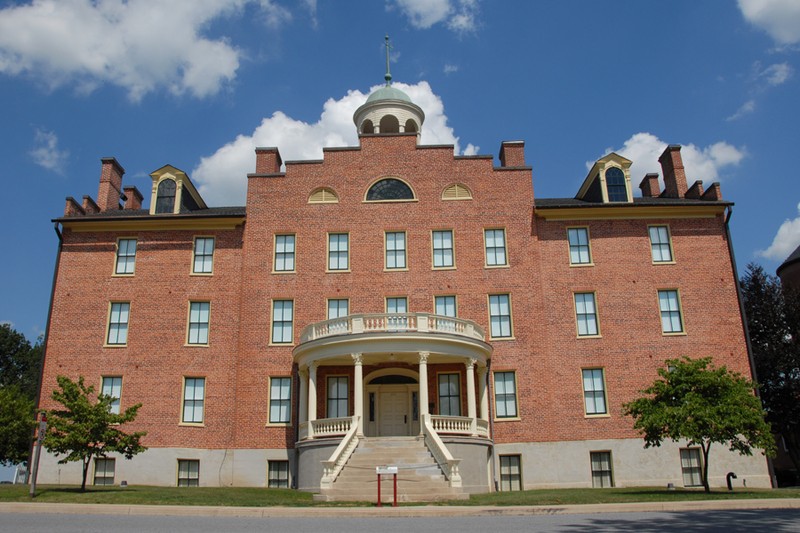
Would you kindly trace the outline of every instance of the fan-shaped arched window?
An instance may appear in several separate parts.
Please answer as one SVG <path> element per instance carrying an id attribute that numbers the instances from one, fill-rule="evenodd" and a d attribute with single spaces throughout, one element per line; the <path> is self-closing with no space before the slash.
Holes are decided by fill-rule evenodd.
<path id="1" fill-rule="evenodd" d="M 159 183 L 157 191 L 156 205 L 155 214 L 166 213 L 173 213 L 174 211 L 176 191 L 176 182 L 171 179 L 164 179 Z"/>
<path id="2" fill-rule="evenodd" d="M 309 197 L 308 203 L 338 203 L 339 201 L 338 196 L 335 191 L 329 188 L 325 187 L 321 187 L 313 191 Z"/>
<path id="3" fill-rule="evenodd" d="M 414 194 L 409 185 L 399 179 L 391 178 L 387 178 L 378 181 L 372 185 L 367 193 L 366 200 L 371 201 L 414 200 Z"/>
<path id="4" fill-rule="evenodd" d="M 624 174 L 622 170 L 616 167 L 612 167 L 607 170 L 605 174 L 608 199 L 609 202 L 628 202 L 628 197 Z"/>
<path id="5" fill-rule="evenodd" d="M 442 196 L 442 200 L 467 200 L 472 199 L 472 195 L 469 189 L 465 185 L 459 184 L 454 184 L 449 186 L 443 191 Z"/>

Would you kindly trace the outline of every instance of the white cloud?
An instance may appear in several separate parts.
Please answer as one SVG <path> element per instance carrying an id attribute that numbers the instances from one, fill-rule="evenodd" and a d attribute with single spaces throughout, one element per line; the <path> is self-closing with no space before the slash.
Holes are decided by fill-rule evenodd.
<path id="1" fill-rule="evenodd" d="M 214 19 L 240 13 L 244 6 L 257 0 L 202 0 L 166 2 L 155 0 L 35 0 L 31 3 L 0 9 L 0 73 L 31 76 L 52 88 L 73 84 L 80 92 L 90 92 L 104 83 L 122 87 L 135 102 L 156 89 L 165 89 L 176 95 L 188 94 L 200 98 L 215 94 L 235 77 L 242 53 L 225 38 L 210 39 L 202 34 Z M 258 0 L 258 4 L 267 24 L 276 25 L 290 17 L 288 11 L 269 0 Z"/>
<path id="2" fill-rule="evenodd" d="M 459 70 L 459 66 L 458 65 L 450 64 L 445 64 L 443 71 L 445 74 L 449 74 L 457 72 Z"/>
<path id="3" fill-rule="evenodd" d="M 65 166 L 69 157 L 69 151 L 58 149 L 58 138 L 56 134 L 51 131 L 36 129 L 34 138 L 35 148 L 30 151 L 29 154 L 37 165 L 54 172 L 58 174 L 63 174 Z"/>
<path id="4" fill-rule="evenodd" d="M 283 160 L 323 159 L 322 147 L 353 146 L 358 144 L 356 128 L 352 119 L 355 110 L 366 101 L 367 95 L 357 90 L 351 90 L 339 100 L 331 99 L 326 100 L 319 120 L 313 123 L 307 123 L 294 119 L 279 111 L 264 119 L 252 133 L 240 135 L 208 157 L 204 157 L 192 172 L 192 178 L 206 201 L 211 205 L 243 205 L 246 193 L 246 175 L 255 171 L 255 147 L 278 146 Z M 392 85 L 402 90 L 425 111 L 425 121 L 422 127 L 421 144 L 454 144 L 456 153 L 461 153 L 459 139 L 448 124 L 441 98 L 434 93 L 427 82 L 422 81 L 414 85 L 398 83 Z M 473 155 L 477 153 L 478 147 L 468 143 L 463 155 Z"/>
<path id="5" fill-rule="evenodd" d="M 790 45 L 800 42 L 800 3 L 796 0 L 739 0 L 738 5 L 744 17 L 747 21 L 765 31 L 780 45 Z"/>
<path id="6" fill-rule="evenodd" d="M 408 18 L 412 25 L 418 29 L 428 29 L 439 22 L 445 24 L 449 29 L 458 33 L 463 33 L 475 30 L 477 26 L 478 6 L 478 0 L 392 0 Z M 392 8 L 391 3 L 387 7 Z"/>
<path id="7" fill-rule="evenodd" d="M 775 64 L 771 65 L 762 71 L 759 75 L 760 78 L 765 78 L 769 86 L 775 86 L 785 83 L 793 74 L 794 70 L 789 64 L 784 62 L 785 63 Z"/>
<path id="8" fill-rule="evenodd" d="M 786 259 L 800 244 L 800 204 L 797 205 L 798 217 L 791 219 L 786 219 L 779 228 L 775 236 L 771 245 L 766 249 L 757 251 L 756 254 L 771 260 L 782 261 Z"/>
<path id="9" fill-rule="evenodd" d="M 746 115 L 753 113 L 755 111 L 756 105 L 755 100 L 751 99 L 746 102 L 732 115 L 726 118 L 727 121 L 734 121 L 739 119 Z"/>
<path id="10" fill-rule="evenodd" d="M 737 166 L 747 153 L 744 148 L 738 148 L 724 142 L 718 142 L 704 148 L 691 144 L 682 145 L 681 154 L 685 169 L 689 186 L 697 180 L 701 180 L 707 186 L 716 181 L 722 181 L 720 170 L 730 166 Z M 642 178 L 648 173 L 661 173 L 661 169 L 658 159 L 668 144 L 651 133 L 641 132 L 635 134 L 626 141 L 620 149 L 607 148 L 606 153 L 613 151 L 632 161 L 631 172 L 632 186 L 637 187 Z M 663 191 L 663 175 L 660 184 Z M 592 162 L 586 165 L 591 168 Z"/>

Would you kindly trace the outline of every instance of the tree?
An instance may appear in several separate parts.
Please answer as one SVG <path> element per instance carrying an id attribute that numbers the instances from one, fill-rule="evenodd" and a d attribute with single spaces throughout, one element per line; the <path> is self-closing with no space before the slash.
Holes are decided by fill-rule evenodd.
<path id="1" fill-rule="evenodd" d="M 134 420 L 141 405 L 137 403 L 120 414 L 111 413 L 112 396 L 99 394 L 95 403 L 90 397 L 94 392 L 94 386 L 86 386 L 82 376 L 76 382 L 64 376 L 58 376 L 57 380 L 60 390 L 55 390 L 52 394 L 52 399 L 62 404 L 65 409 L 48 411 L 48 430 L 43 444 L 49 452 L 59 455 L 66 455 L 58 464 L 81 460 L 83 469 L 81 490 L 85 491 L 88 468 L 93 458 L 104 457 L 109 453 L 115 452 L 123 455 L 128 459 L 139 453 L 144 452 L 147 448 L 140 444 L 140 440 L 147 432 L 136 432 L 128 435 L 120 429 L 120 425 Z"/>
<path id="2" fill-rule="evenodd" d="M 727 445 L 730 451 L 736 451 L 743 455 L 752 455 L 752 448 L 758 448 L 770 455 L 774 453 L 774 442 L 769 424 L 765 422 L 760 400 L 754 394 L 754 383 L 737 373 L 730 372 L 725 366 L 714 368 L 710 358 L 693 359 L 684 358 L 666 360 L 666 367 L 658 370 L 659 377 L 652 385 L 640 392 L 646 395 L 624 405 L 625 413 L 635 419 L 634 427 L 642 433 L 645 441 L 645 447 L 658 446 L 666 439 L 676 440 L 687 439 L 690 445 L 700 446 L 703 454 L 702 477 L 705 492 L 711 492 L 708 482 L 709 462 L 709 452 L 712 444 L 717 443 Z"/>
<path id="3" fill-rule="evenodd" d="M 25 397 L 16 385 L 0 387 L 0 464 L 7 465 L 13 465 L 27 461 L 35 423 L 34 416 L 34 401 Z"/>
<path id="4" fill-rule="evenodd" d="M 16 331 L 9 324 L 0 324 L 0 464 L 18 464 L 26 461 L 30 450 L 33 429 L 35 425 L 35 414 L 34 410 L 42 356 L 42 347 L 41 338 L 33 347 L 24 335 Z"/>
<path id="5" fill-rule="evenodd" d="M 757 379 L 760 384 L 760 392 L 769 421 L 775 431 L 783 437 L 790 458 L 796 469 L 800 473 L 800 289 L 783 286 L 778 278 L 766 274 L 761 266 L 750 263 L 742 280 L 741 284 Z"/>

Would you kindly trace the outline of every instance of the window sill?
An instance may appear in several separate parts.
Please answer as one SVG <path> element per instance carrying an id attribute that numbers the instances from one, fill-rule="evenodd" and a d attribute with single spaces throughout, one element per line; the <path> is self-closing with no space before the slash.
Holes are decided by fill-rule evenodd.
<path id="1" fill-rule="evenodd" d="M 112 277 L 121 278 L 131 278 L 135 276 L 135 273 L 114 273 L 113 272 Z"/>
<path id="2" fill-rule="evenodd" d="M 598 339 L 602 338 L 602 334 L 595 334 L 593 335 L 577 335 L 576 338 L 579 339 Z"/>
<path id="3" fill-rule="evenodd" d="M 667 337 L 676 337 L 687 336 L 687 334 L 684 330 L 680 332 L 662 332 L 662 336 Z"/>
<path id="4" fill-rule="evenodd" d="M 186 343 L 185 342 L 184 347 L 188 347 L 190 348 L 195 347 L 202 348 L 206 348 L 211 347 L 209 343 L 200 344 L 202 343 Z"/>
<path id="5" fill-rule="evenodd" d="M 178 425 L 182 427 L 195 427 L 199 428 L 201 427 L 205 427 L 205 426 L 204 422 L 180 422 Z"/>
<path id="6" fill-rule="evenodd" d="M 264 427 L 280 427 L 284 428 L 288 427 L 292 427 L 292 423 L 290 422 L 267 422 Z"/>
<path id="7" fill-rule="evenodd" d="M 485 270 L 486 269 L 505 269 L 510 268 L 510 264 L 505 264 L 501 265 L 484 265 Z"/>
<path id="8" fill-rule="evenodd" d="M 349 273 L 352 271 L 349 269 L 343 269 L 329 270 L 329 269 L 324 272 L 329 273 L 333 273 L 331 274 L 340 273 Z"/>
<path id="9" fill-rule="evenodd" d="M 386 267 L 382 270 L 385 272 L 408 272 L 409 268 L 408 267 L 400 268 L 390 268 Z"/>
<path id="10" fill-rule="evenodd" d="M 492 341 L 513 341 L 517 339 L 513 336 L 507 337 L 491 337 L 490 335 L 489 340 Z"/>
<path id="11" fill-rule="evenodd" d="M 456 266 L 452 265 L 454 266 L 439 266 L 441 267 L 434 266 L 433 265 L 432 270 L 437 271 L 435 270 L 448 271 L 456 270 Z"/>
<path id="12" fill-rule="evenodd" d="M 584 415 L 586 419 L 600 419 L 609 418 L 612 416 L 608 413 L 604 413 L 600 414 L 586 414 Z"/>
<path id="13" fill-rule="evenodd" d="M 492 420 L 497 423 L 508 422 L 516 422 L 521 421 L 521 417 L 515 416 L 517 417 L 496 417 Z"/>
<path id="14" fill-rule="evenodd" d="M 117 348 L 125 348 L 128 346 L 127 343 L 123 344 L 111 344 L 105 343 L 104 345 L 103 343 L 103 348 L 110 348 L 114 349 Z"/>
<path id="15" fill-rule="evenodd" d="M 213 276 L 213 272 L 209 273 L 201 273 L 193 272 L 189 274 L 191 275 L 189 276 L 206 277 L 211 277 Z"/>
<path id="16" fill-rule="evenodd" d="M 270 342 L 269 341 L 268 346 L 273 347 L 292 347 L 296 345 L 292 342 L 286 342 L 280 343 Z"/>
<path id="17" fill-rule="evenodd" d="M 571 263 L 569 264 L 570 268 L 575 268 L 592 267 L 596 265 L 592 262 L 588 263 Z"/>
<path id="18" fill-rule="evenodd" d="M 665 265 L 675 265 L 677 261 L 673 260 L 671 261 L 652 261 L 652 265 L 656 266 Z"/>
<path id="19" fill-rule="evenodd" d="M 271 271 L 271 274 L 281 275 L 290 274 L 295 274 L 297 273 L 296 270 L 282 270 L 280 271 L 275 270 Z"/>

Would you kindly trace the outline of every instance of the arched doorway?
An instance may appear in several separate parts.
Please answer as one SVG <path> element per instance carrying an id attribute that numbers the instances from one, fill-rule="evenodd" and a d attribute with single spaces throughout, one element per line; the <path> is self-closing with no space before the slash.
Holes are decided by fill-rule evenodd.
<path id="1" fill-rule="evenodd" d="M 393 368 L 380 370 L 372 373 L 365 378 L 365 404 L 364 409 L 365 419 L 364 430 L 367 437 L 399 436 L 409 436 L 418 435 L 420 430 L 419 421 L 419 393 L 418 374 L 410 370 Z"/>

